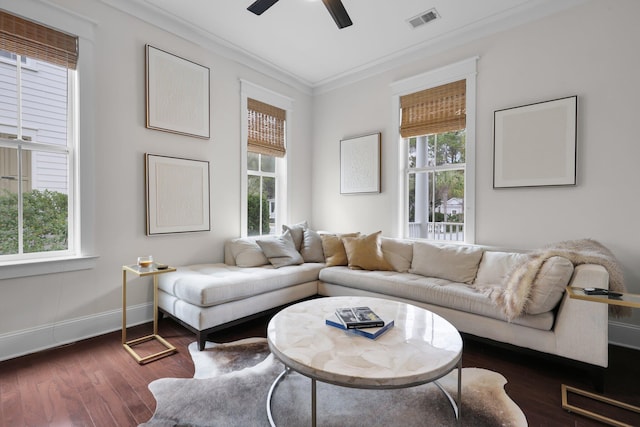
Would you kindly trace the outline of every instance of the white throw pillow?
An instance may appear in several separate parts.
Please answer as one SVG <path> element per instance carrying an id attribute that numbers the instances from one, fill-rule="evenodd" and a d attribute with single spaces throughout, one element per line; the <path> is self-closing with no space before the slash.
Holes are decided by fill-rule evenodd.
<path id="1" fill-rule="evenodd" d="M 289 231 L 285 231 L 281 236 L 255 240 L 260 247 L 271 264 L 276 268 L 291 265 L 298 265 L 304 263 L 304 261 L 302 257 L 295 247 L 293 240 Z"/>
<path id="2" fill-rule="evenodd" d="M 546 260 L 540 269 L 533 283 L 529 300 L 525 308 L 525 312 L 529 314 L 538 314 L 547 312 L 555 308 L 562 297 L 569 282 L 573 274 L 574 268 L 573 263 L 566 258 L 558 256 L 554 256 Z"/>
<path id="3" fill-rule="evenodd" d="M 300 249 L 300 253 L 302 256 L 305 262 L 311 262 L 324 263 L 325 261 L 323 249 L 322 244 L 322 240 L 319 234 L 315 231 L 307 228 L 308 229 L 304 229 L 303 236 L 302 244 Z"/>
<path id="4" fill-rule="evenodd" d="M 269 262 L 261 249 L 258 245 L 255 240 L 244 238 L 237 238 L 239 239 L 234 239 L 229 242 L 231 253 L 235 261 L 235 264 L 239 267 L 256 267 L 268 264 Z"/>
<path id="5" fill-rule="evenodd" d="M 308 228 L 308 224 L 306 220 L 297 224 L 291 225 L 282 225 L 282 233 L 289 231 L 293 240 L 295 248 L 299 252 L 301 249 L 302 243 L 304 235 L 303 236 L 304 230 Z"/>

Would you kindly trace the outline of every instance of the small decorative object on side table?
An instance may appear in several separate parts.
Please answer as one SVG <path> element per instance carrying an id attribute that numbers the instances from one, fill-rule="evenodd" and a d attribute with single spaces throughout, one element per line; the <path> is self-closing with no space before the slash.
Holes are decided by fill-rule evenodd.
<path id="1" fill-rule="evenodd" d="M 569 411 L 594 419 L 606 424 L 614 426 L 630 426 L 630 425 L 620 421 L 602 415 L 568 403 L 568 393 L 573 393 L 597 401 L 620 408 L 633 412 L 640 413 L 640 407 L 635 406 L 580 389 L 562 384 L 561 386 L 562 408 Z M 598 288 L 582 288 L 567 286 L 567 292 L 570 298 L 622 306 L 634 308 L 640 308 L 640 295 L 628 293 L 620 293 Z"/>
<path id="2" fill-rule="evenodd" d="M 178 350 L 158 334 L 158 281 L 157 275 L 170 272 L 176 271 L 176 269 L 163 264 L 154 264 L 152 257 L 139 257 L 137 265 L 123 265 L 122 270 L 122 342 L 123 346 L 136 360 L 140 364 L 144 364 L 172 354 Z M 154 315 L 153 334 L 141 337 L 133 340 L 127 341 L 126 334 L 127 325 L 126 318 L 126 297 L 127 273 L 135 274 L 138 277 L 153 276 L 153 307 Z M 166 349 L 159 352 L 141 357 L 132 347 L 138 344 L 152 340 L 156 340 L 163 345 Z"/>

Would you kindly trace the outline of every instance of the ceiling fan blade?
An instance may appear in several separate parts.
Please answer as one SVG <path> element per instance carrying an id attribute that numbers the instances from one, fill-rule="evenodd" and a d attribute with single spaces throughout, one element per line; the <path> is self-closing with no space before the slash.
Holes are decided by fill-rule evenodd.
<path id="1" fill-rule="evenodd" d="M 246 9 L 257 15 L 260 15 L 276 3 L 279 0 L 257 0 Z"/>
<path id="2" fill-rule="evenodd" d="M 341 0 L 322 0 L 335 22 L 337 26 L 341 29 L 352 25 L 353 24 Z"/>

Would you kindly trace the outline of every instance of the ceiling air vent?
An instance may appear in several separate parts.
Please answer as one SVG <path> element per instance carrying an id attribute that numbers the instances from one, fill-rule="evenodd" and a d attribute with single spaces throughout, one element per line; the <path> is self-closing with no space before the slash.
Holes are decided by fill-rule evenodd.
<path id="1" fill-rule="evenodd" d="M 439 15 L 435 9 L 430 10 L 422 13 L 407 20 L 407 21 L 414 29 L 434 20 L 439 18 Z"/>

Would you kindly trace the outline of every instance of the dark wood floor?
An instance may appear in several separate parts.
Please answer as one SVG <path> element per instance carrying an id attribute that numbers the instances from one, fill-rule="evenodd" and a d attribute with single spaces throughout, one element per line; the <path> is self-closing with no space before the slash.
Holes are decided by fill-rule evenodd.
<path id="1" fill-rule="evenodd" d="M 178 348 L 179 353 L 142 366 L 138 365 L 122 347 L 120 333 L 116 332 L 62 347 L 18 358 L 0 363 L 0 426 L 14 427 L 31 426 L 135 426 L 151 418 L 156 402 L 146 386 L 153 380 L 165 377 L 193 377 L 193 364 L 186 348 L 194 339 L 194 335 L 168 318 L 160 322 L 160 334 Z M 507 378 L 506 390 L 511 397 L 524 411 L 530 426 L 598 426 L 602 424 L 562 410 L 560 388 L 562 383 L 593 390 L 590 378 L 583 369 L 538 356 L 528 355 L 465 338 L 463 362 L 464 367 L 481 367 L 499 372 Z M 636 405 L 640 405 L 640 351 L 610 346 L 610 367 L 606 372 L 606 395 Z M 235 328 L 217 333 L 209 337 L 212 341 L 227 342 L 246 337 L 266 336 L 266 317 Z M 603 407 L 608 416 L 623 417 L 630 425 L 640 425 L 640 415 Z M 149 333 L 150 325 L 129 329 L 128 339 Z M 593 402 L 584 402 L 588 405 L 595 406 Z"/>

